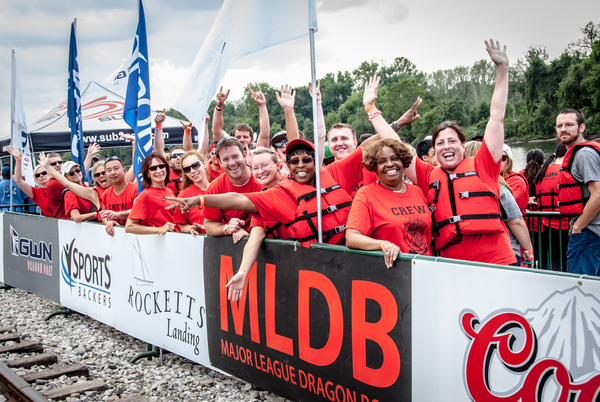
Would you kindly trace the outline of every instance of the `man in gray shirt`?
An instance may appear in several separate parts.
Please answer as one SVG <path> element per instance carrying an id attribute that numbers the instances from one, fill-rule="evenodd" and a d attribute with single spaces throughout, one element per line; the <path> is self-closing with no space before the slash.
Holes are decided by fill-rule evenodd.
<path id="1" fill-rule="evenodd" d="M 560 192 L 561 205 L 560 210 L 564 213 L 567 202 L 572 201 L 569 209 L 580 208 L 573 212 L 578 215 L 571 219 L 571 234 L 567 251 L 567 268 L 568 272 L 592 275 L 599 275 L 600 262 L 600 144 L 594 141 L 585 141 L 584 136 L 586 128 L 583 113 L 573 109 L 565 109 L 559 113 L 556 119 L 556 128 L 559 141 L 567 146 L 567 152 L 561 171 L 560 182 L 562 186 L 572 177 L 576 182 L 581 183 L 581 197 L 565 196 L 567 188 L 561 187 Z M 579 198 L 579 202 L 572 202 Z"/>

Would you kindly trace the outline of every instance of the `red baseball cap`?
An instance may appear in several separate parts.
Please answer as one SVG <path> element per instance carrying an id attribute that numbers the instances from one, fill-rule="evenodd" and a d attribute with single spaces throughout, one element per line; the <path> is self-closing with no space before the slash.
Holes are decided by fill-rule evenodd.
<path id="1" fill-rule="evenodd" d="M 315 151 L 315 149 L 314 144 L 308 141 L 301 139 L 293 139 L 287 146 L 286 153 L 290 155 L 292 151 L 297 148 L 306 148 Z"/>

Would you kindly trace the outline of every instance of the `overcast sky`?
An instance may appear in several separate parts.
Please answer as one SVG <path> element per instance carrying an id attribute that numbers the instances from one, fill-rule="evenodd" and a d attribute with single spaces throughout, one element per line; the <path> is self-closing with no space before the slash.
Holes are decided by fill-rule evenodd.
<path id="1" fill-rule="evenodd" d="M 329 72 L 351 71 L 365 60 L 390 64 L 395 57 L 403 56 L 410 60 L 421 70 L 426 72 L 466 65 L 487 57 L 483 40 L 492 37 L 507 45 L 511 62 L 521 58 L 529 45 L 545 45 L 552 59 L 558 57 L 569 43 L 581 37 L 580 29 L 593 18 L 600 19 L 600 1 L 576 0 L 567 2 L 507 0 L 499 2 L 487 2 L 468 0 L 410 2 L 403 0 L 317 0 L 318 31 L 315 36 L 317 71 L 318 78 Z M 137 23 L 137 0 L 0 0 L 0 115 L 7 117 L 0 138 L 7 136 L 10 129 L 10 71 L 11 49 L 15 49 L 27 121 L 31 124 L 66 99 L 69 33 L 71 20 L 77 18 L 77 34 L 81 83 L 85 85 L 89 81 L 101 82 L 130 57 Z M 148 32 L 152 109 L 158 109 L 171 106 L 187 70 L 192 63 L 222 4 L 223 0 L 144 0 Z M 276 87 L 286 83 L 296 86 L 305 85 L 310 79 L 310 62 L 309 41 L 306 37 L 253 54 L 237 61 L 225 76 L 222 85 L 233 90 L 230 99 L 241 98 L 246 83 L 265 81 Z"/>

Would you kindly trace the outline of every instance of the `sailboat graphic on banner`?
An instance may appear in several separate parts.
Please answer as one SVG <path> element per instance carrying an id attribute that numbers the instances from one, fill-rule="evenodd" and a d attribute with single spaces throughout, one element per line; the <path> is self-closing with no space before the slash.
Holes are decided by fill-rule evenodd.
<path id="1" fill-rule="evenodd" d="M 136 284 L 140 286 L 147 286 L 153 284 L 153 280 L 150 275 L 149 271 L 145 262 L 144 258 L 139 241 L 139 239 L 136 235 L 134 238 L 133 247 L 134 252 L 132 255 L 132 261 L 133 275 L 135 279 Z"/>

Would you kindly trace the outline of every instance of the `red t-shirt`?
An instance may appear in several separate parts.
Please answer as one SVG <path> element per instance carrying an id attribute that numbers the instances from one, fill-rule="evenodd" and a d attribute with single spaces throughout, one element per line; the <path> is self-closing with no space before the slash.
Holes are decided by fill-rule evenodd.
<path id="1" fill-rule="evenodd" d="M 143 190 L 135 199 L 130 213 L 128 219 L 138 219 L 140 225 L 155 227 L 161 227 L 168 222 L 174 223 L 173 214 L 173 210 L 167 210 L 166 207 L 171 205 L 171 203 L 163 200 L 166 197 L 174 197 L 173 191 L 168 188 L 159 188 L 151 187 Z M 179 233 L 179 228 L 175 224 L 175 231 Z"/>
<path id="2" fill-rule="evenodd" d="M 355 187 L 351 196 L 353 199 L 360 188 L 364 187 L 376 182 L 378 179 L 378 177 L 376 173 L 369 170 L 363 167 L 362 170 L 362 181 Z"/>
<path id="3" fill-rule="evenodd" d="M 458 243 L 449 245 L 438 251 L 442 257 L 497 264 L 506 265 L 512 264 L 516 262 L 515 254 L 512 249 L 508 235 L 504 232 L 478 235 L 463 235 L 462 240 Z M 495 163 L 492 156 L 487 147 L 485 139 L 475 156 L 474 166 L 479 178 L 492 189 L 499 199 L 499 182 L 498 180 L 501 162 Z M 415 166 L 418 186 L 427 194 L 430 174 L 434 168 L 429 164 L 417 158 Z"/>
<path id="4" fill-rule="evenodd" d="M 221 194 L 230 192 L 241 193 L 261 192 L 262 186 L 255 181 L 252 175 L 247 183 L 241 186 L 236 186 L 231 183 L 228 176 L 225 174 L 220 176 L 211 183 L 206 191 L 206 195 L 213 194 Z M 233 218 L 237 218 L 245 221 L 244 229 L 249 232 L 252 225 L 251 219 L 253 215 L 245 211 L 223 210 L 214 208 L 204 207 L 203 212 L 204 219 L 208 219 L 214 221 L 218 221 L 224 223 L 228 223 Z"/>
<path id="5" fill-rule="evenodd" d="M 181 176 L 172 169 L 170 169 L 169 182 L 168 180 L 167 188 L 171 189 L 176 196 L 179 194 L 183 187 L 182 180 Z"/>
<path id="6" fill-rule="evenodd" d="M 92 212 L 94 207 L 92 202 L 76 195 L 69 190 L 64 193 L 64 207 L 66 215 L 70 217 L 70 212 L 76 208 L 80 214 L 86 214 Z"/>
<path id="7" fill-rule="evenodd" d="M 107 189 L 101 196 L 101 202 L 103 210 L 110 210 L 116 212 L 126 211 L 132 209 L 134 201 L 137 196 L 137 185 L 129 182 L 128 181 L 125 189 L 120 194 L 116 195 L 112 186 Z M 126 223 L 126 219 L 116 219 L 117 224 L 124 226 Z"/>
<path id="8" fill-rule="evenodd" d="M 29 198 L 38 205 L 42 214 L 47 217 L 52 217 L 53 215 L 50 209 L 46 192 L 46 188 L 31 187 L 34 196 Z"/>
<path id="9" fill-rule="evenodd" d="M 63 190 L 66 188 L 55 179 L 51 177 L 47 182 L 46 191 L 47 198 L 49 207 L 53 217 L 61 219 L 68 219 L 71 217 L 66 214 L 63 201 Z"/>
<path id="10" fill-rule="evenodd" d="M 197 208 L 193 208 L 189 210 L 185 213 L 181 212 L 180 208 L 175 209 L 174 216 L 174 223 L 181 225 L 188 225 L 196 223 L 203 224 L 204 220 L 202 212 L 202 206 Z M 191 184 L 190 186 L 180 192 L 179 197 L 181 198 L 194 197 L 198 195 L 203 195 L 207 192 L 198 188 L 195 184 Z M 205 231 L 201 231 L 201 233 L 206 233 Z"/>
<path id="11" fill-rule="evenodd" d="M 363 180 L 363 175 L 362 158 L 363 160 L 362 148 L 358 147 L 352 153 L 342 160 L 329 164 L 325 168 L 336 182 L 349 194 L 352 195 L 355 189 L 357 189 L 359 185 Z M 373 179 L 376 180 L 377 176 Z"/>
<path id="12" fill-rule="evenodd" d="M 207 167 L 207 171 L 206 173 L 208 181 L 211 182 L 213 181 L 220 176 L 224 174 L 224 169 L 221 168 L 218 172 L 212 169 L 213 168 L 209 166 Z"/>
<path id="13" fill-rule="evenodd" d="M 431 233 L 432 217 L 422 190 L 418 187 L 410 184 L 406 184 L 406 191 L 402 193 L 396 193 L 377 182 L 359 189 L 353 202 L 346 227 L 356 229 L 366 236 L 379 240 L 387 240 L 398 246 L 403 253 L 431 255 Z"/>

